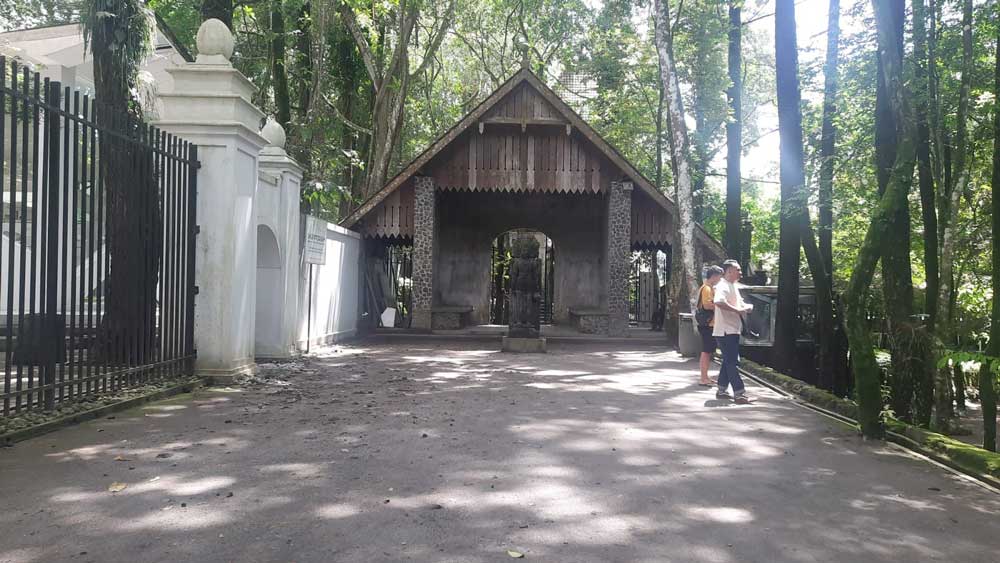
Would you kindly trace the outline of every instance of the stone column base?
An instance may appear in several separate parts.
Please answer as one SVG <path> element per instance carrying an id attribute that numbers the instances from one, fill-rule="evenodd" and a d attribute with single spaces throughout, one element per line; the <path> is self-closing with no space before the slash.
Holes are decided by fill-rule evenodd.
<path id="1" fill-rule="evenodd" d="M 502 340 L 502 351 L 513 353 L 546 353 L 546 338 L 517 338 L 504 336 Z"/>

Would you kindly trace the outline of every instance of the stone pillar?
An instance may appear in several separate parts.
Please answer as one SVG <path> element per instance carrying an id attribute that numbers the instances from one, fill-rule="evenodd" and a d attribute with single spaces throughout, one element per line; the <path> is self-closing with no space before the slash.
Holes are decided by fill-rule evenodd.
<path id="1" fill-rule="evenodd" d="M 297 352 L 299 269 L 301 257 L 300 238 L 300 197 L 303 169 L 295 160 L 288 156 L 284 148 L 286 140 L 285 130 L 275 121 L 270 118 L 260 133 L 270 144 L 260 152 L 258 167 L 261 175 L 267 174 L 277 179 L 277 194 L 270 194 L 277 197 L 262 198 L 261 189 L 274 189 L 264 184 L 258 183 L 257 203 L 259 223 L 269 223 L 277 239 L 281 262 L 281 283 L 283 290 L 277 329 L 279 341 L 268 343 L 267 356 L 272 357 L 288 357 Z M 262 355 L 264 351 L 257 349 L 257 355 Z"/>
<path id="2" fill-rule="evenodd" d="M 412 259 L 412 328 L 428 330 L 432 329 L 433 281 L 434 257 L 435 253 L 436 205 L 434 178 L 419 176 L 414 179 L 415 187 L 414 210 L 414 237 Z"/>
<path id="3" fill-rule="evenodd" d="M 255 196 L 258 173 L 258 155 L 267 142 L 258 132 L 263 115 L 250 101 L 256 87 L 229 63 L 234 44 L 233 35 L 221 21 L 212 19 L 202 23 L 197 35 L 198 59 L 193 63 L 185 63 L 167 69 L 173 80 L 173 91 L 160 95 L 158 128 L 198 145 L 201 166 L 198 171 L 197 218 L 200 229 L 196 244 L 195 277 L 199 292 L 196 298 L 194 338 L 197 351 L 196 373 L 209 378 L 224 380 L 236 375 L 255 371 L 254 352 L 256 285 L 256 221 Z"/>
<path id="4" fill-rule="evenodd" d="M 632 182 L 612 182 L 609 189 L 607 224 L 607 266 L 608 328 L 609 336 L 621 337 L 628 335 L 628 313 L 629 307 L 628 284 L 631 250 L 631 198 L 633 187 Z"/>

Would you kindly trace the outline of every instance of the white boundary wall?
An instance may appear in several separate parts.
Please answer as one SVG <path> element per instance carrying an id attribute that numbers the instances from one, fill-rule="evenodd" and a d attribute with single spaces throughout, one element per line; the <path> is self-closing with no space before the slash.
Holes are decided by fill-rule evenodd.
<path id="1" fill-rule="evenodd" d="M 310 265 L 300 262 L 299 286 L 300 290 L 299 311 L 304 313 L 299 315 L 298 346 L 300 350 L 305 350 L 307 338 L 307 323 L 312 320 L 308 338 L 311 346 L 337 342 L 357 335 L 359 311 L 361 263 L 361 238 L 358 233 L 328 222 L 326 234 L 326 264 L 312 266 L 311 308 L 310 304 L 309 273 Z M 306 220 L 304 215 L 299 223 L 304 227 Z"/>

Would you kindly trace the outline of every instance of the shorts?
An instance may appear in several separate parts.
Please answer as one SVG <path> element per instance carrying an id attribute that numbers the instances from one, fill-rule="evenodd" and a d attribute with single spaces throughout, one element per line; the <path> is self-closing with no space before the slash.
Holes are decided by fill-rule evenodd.
<path id="1" fill-rule="evenodd" d="M 702 353 L 714 354 L 717 347 L 717 343 L 716 339 L 713 335 L 713 327 L 703 326 L 699 326 L 698 330 L 701 336 L 702 346 Z"/>

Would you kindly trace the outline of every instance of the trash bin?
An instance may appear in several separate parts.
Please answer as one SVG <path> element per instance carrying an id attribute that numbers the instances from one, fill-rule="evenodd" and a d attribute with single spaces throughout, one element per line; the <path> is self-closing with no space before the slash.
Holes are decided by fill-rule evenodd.
<path id="1" fill-rule="evenodd" d="M 693 314 L 689 313 L 680 313 L 678 324 L 678 345 L 681 355 L 687 357 L 696 357 L 700 354 L 701 348 L 700 336 L 696 330 L 694 325 Z"/>

